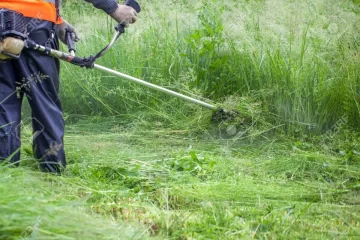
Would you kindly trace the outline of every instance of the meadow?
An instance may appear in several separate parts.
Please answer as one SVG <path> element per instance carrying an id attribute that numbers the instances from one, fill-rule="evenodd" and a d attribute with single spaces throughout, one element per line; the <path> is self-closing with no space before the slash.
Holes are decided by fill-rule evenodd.
<path id="1" fill-rule="evenodd" d="M 360 74 L 359 2 L 347 0 L 330 2 L 321 0 L 309 1 L 262 0 L 220 1 L 205 0 L 151 1 L 140 1 L 143 9 L 136 24 L 130 27 L 109 53 L 99 60 L 99 64 L 229 109 L 237 109 L 240 114 L 236 119 L 211 123 L 212 111 L 103 73 L 66 64 L 61 64 L 61 95 L 67 127 L 65 139 L 68 167 L 60 177 L 39 172 L 37 161 L 32 157 L 31 142 L 31 126 L 24 121 L 23 130 L 22 162 L 20 168 L 13 168 L 4 163 L 0 165 L 0 239 L 360 239 L 360 136 L 359 132 Z M 77 45 L 79 57 L 94 54 L 107 44 L 112 36 L 115 25 L 112 20 L 83 1 L 65 0 L 63 4 L 63 16 L 78 29 L 82 39 Z M 28 118 L 28 108 L 24 106 L 24 119 Z"/>

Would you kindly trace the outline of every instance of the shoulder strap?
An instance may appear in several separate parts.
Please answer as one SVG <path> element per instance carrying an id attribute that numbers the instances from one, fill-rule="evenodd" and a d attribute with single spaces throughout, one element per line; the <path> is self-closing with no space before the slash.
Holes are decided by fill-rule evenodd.
<path id="1" fill-rule="evenodd" d="M 59 11 L 60 7 L 60 0 L 55 0 L 55 6 L 57 15 L 57 19 L 56 20 L 58 21 L 60 17 L 60 9 Z"/>
<path id="2" fill-rule="evenodd" d="M 55 0 L 55 6 L 57 9 L 60 8 L 61 2 L 61 0 Z"/>

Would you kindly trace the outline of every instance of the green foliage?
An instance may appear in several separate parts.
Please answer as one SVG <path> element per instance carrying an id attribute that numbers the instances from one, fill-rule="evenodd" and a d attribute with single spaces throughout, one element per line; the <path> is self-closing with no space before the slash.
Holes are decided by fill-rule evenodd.
<path id="1" fill-rule="evenodd" d="M 264 116 L 271 125 L 282 125 L 281 131 L 293 134 L 311 131 L 317 133 L 330 128 L 344 115 L 348 116 L 350 126 L 358 129 L 359 123 L 359 53 L 358 23 L 359 15 L 353 12 L 357 7 L 348 1 L 329 6 L 316 1 L 313 5 L 307 5 L 302 1 L 268 5 L 262 1 L 250 1 L 230 2 L 205 0 L 201 2 L 180 1 L 163 3 L 155 1 L 142 2 L 144 10 L 139 16 L 139 21 L 127 31 L 115 48 L 98 63 L 160 85 L 197 97 L 203 96 L 220 102 L 232 95 L 243 96 L 256 95 L 255 102 L 260 102 L 268 114 Z M 157 116 L 161 115 L 166 118 L 178 119 L 185 116 L 190 117 L 199 110 L 182 101 L 98 72 L 81 69 L 63 64 L 62 76 L 62 95 L 65 111 L 70 114 L 94 115 L 99 114 L 114 115 L 123 114 L 131 118 L 139 112 L 146 111 Z M 108 42 L 113 32 L 114 23 L 103 15 L 97 16 L 98 11 L 91 8 L 89 4 L 75 1 L 65 1 L 63 14 L 78 27 L 83 38 L 78 47 L 78 55 L 86 55 L 93 54 Z M 83 14 L 81 11 L 91 12 L 96 18 L 83 18 L 80 23 L 76 17 Z"/>

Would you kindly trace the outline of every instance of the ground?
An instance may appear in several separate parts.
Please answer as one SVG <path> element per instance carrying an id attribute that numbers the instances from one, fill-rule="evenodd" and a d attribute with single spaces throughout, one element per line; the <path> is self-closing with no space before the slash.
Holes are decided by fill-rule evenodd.
<path id="1" fill-rule="evenodd" d="M 245 138 L 241 140 L 220 138 L 216 131 L 206 131 L 201 135 L 195 135 L 188 131 L 163 128 L 158 126 L 142 131 L 135 127 L 124 127 L 114 119 L 95 118 L 68 125 L 65 141 L 69 165 L 62 177 L 39 173 L 33 159 L 25 155 L 23 167 L 17 168 L 0 167 L 1 180 L 0 191 L 8 193 L 0 196 L 0 211 L 4 217 L 0 222 L 0 235 L 7 239 L 20 235 L 29 239 L 79 239 L 85 237 L 89 239 L 145 239 L 149 238 L 172 239 L 358 239 L 360 235 L 359 226 L 360 213 L 357 182 L 359 175 L 358 166 L 344 163 L 347 159 L 340 153 L 326 154 L 311 144 L 290 139 L 260 137 L 253 139 Z M 24 155 L 31 151 L 25 147 Z"/>

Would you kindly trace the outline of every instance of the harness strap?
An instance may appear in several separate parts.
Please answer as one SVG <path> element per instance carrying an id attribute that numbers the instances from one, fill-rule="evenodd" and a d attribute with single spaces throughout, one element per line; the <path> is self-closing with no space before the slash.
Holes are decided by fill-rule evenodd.
<path id="1" fill-rule="evenodd" d="M 55 0 L 56 16 L 57 14 L 56 19 L 56 21 L 59 21 L 60 17 L 60 0 Z"/>

